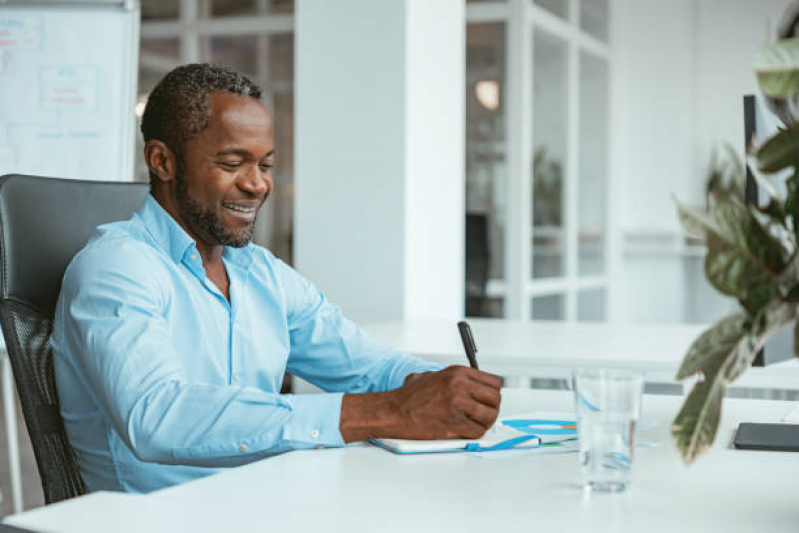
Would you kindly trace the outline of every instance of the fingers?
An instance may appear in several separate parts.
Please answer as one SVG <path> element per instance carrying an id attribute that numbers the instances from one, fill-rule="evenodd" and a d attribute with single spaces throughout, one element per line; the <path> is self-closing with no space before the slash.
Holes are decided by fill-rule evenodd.
<path id="1" fill-rule="evenodd" d="M 498 390 L 503 386 L 503 379 L 499 376 L 487 372 L 474 369 L 469 367 L 457 365 L 453 365 L 444 369 L 440 372 L 450 372 L 456 374 L 463 374 L 480 383 Z"/>
<path id="2" fill-rule="evenodd" d="M 501 396 L 500 392 L 503 379 L 498 376 L 466 367 L 450 367 L 444 371 L 450 371 L 453 375 L 450 384 L 455 390 L 459 389 L 468 392 L 474 400 L 492 407 L 498 407 L 501 401 Z"/>
<path id="3" fill-rule="evenodd" d="M 475 371 L 474 379 L 487 386 L 498 390 L 503 386 L 503 381 L 501 377 L 487 372 L 481 371 Z"/>
<path id="4" fill-rule="evenodd" d="M 464 407 L 463 412 L 467 417 L 479 425 L 485 430 L 489 428 L 493 425 L 497 418 L 499 411 L 497 407 L 492 407 L 475 401 L 471 401 Z"/>
<path id="5" fill-rule="evenodd" d="M 467 417 L 466 416 L 462 426 L 462 433 L 458 436 L 459 438 L 474 439 L 482 437 L 491 426 L 485 426 Z"/>
<path id="6" fill-rule="evenodd" d="M 501 395 L 500 390 L 480 384 L 475 384 L 470 391 L 471 397 L 476 401 L 491 407 L 498 408 L 501 402 Z"/>

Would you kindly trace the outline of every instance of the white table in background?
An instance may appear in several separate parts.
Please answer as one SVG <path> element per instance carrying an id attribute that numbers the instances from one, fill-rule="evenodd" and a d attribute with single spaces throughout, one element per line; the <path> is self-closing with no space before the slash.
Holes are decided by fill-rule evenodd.
<path id="1" fill-rule="evenodd" d="M 729 448 L 734 429 L 739 421 L 779 421 L 795 403 L 769 400 L 726 400 L 721 427 L 713 450 L 691 467 L 684 466 L 668 435 L 668 425 L 682 402 L 677 396 L 645 395 L 643 416 L 660 420 L 658 426 L 645 432 L 644 437 L 659 439 L 659 447 L 637 448 L 632 489 L 621 495 L 584 493 L 576 455 L 533 455 L 487 459 L 461 454 L 398 456 L 371 446 L 293 452 L 144 496 L 99 493 L 8 518 L 7 523 L 40 531 L 71 533 L 154 531 L 187 532 L 285 530 L 299 532 L 338 531 L 369 532 L 439 531 L 443 532 L 534 531 L 671 533 L 679 531 L 795 533 L 799 527 L 799 506 L 795 503 L 799 487 L 799 461 L 794 453 L 738 451 Z M 514 389 L 503 392 L 503 411 L 508 414 L 540 409 L 571 410 L 572 400 L 569 392 Z"/>
<path id="2" fill-rule="evenodd" d="M 644 371 L 648 382 L 676 383 L 675 376 L 684 356 L 695 339 L 706 329 L 707 325 L 643 325 L 540 321 L 525 322 L 493 319 L 469 319 L 478 349 L 478 360 L 482 369 L 501 375 L 542 378 L 569 378 L 572 368 L 587 366 L 617 366 Z M 463 346 L 455 324 L 451 321 L 428 320 L 420 321 L 379 323 L 365 326 L 365 331 L 391 347 L 443 364 L 466 364 Z M 799 361 L 791 360 L 766 367 L 750 369 L 734 386 L 754 388 L 799 390 Z"/>

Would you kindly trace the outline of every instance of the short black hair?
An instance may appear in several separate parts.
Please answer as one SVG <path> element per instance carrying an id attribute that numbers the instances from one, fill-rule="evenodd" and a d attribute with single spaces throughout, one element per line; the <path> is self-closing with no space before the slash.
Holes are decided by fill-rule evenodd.
<path id="1" fill-rule="evenodd" d="M 261 88 L 247 77 L 224 66 L 201 63 L 180 66 L 169 72 L 155 87 L 150 94 L 142 117 L 141 130 L 145 143 L 151 140 L 159 140 L 165 143 L 177 156 L 179 168 L 184 164 L 184 153 L 186 142 L 198 135 L 208 126 L 210 114 L 210 97 L 213 92 L 221 91 L 260 99 L 262 94 Z M 151 183 L 154 178 L 151 172 Z"/>

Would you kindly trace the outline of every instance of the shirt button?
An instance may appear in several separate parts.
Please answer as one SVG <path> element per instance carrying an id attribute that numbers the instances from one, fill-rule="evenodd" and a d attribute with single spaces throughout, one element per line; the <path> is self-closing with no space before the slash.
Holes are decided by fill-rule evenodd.
<path id="1" fill-rule="evenodd" d="M 234 382 L 238 382 L 240 378 L 240 376 L 238 372 L 234 373 L 232 377 Z"/>
<path id="2" fill-rule="evenodd" d="M 317 450 L 321 450 L 325 448 L 324 447 L 323 445 L 317 445 L 316 448 Z"/>
<path id="3" fill-rule="evenodd" d="M 249 450 L 247 449 L 249 449 L 247 444 L 241 444 L 239 448 L 240 452 L 245 453 Z"/>
<path id="4" fill-rule="evenodd" d="M 197 259 L 197 255 L 195 254 L 193 254 L 190 256 L 192 260 L 196 260 Z"/>
<path id="5" fill-rule="evenodd" d="M 319 437 L 320 433 L 318 429 L 313 429 L 310 433 L 311 437 L 315 439 Z"/>

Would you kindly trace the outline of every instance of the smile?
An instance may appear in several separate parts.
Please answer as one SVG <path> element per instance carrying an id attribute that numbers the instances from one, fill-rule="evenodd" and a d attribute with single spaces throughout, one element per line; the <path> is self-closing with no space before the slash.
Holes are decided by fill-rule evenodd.
<path id="1" fill-rule="evenodd" d="M 257 210 L 257 206 L 244 206 L 232 204 L 223 204 L 223 207 L 236 211 L 244 213 L 253 213 Z"/>
<path id="2" fill-rule="evenodd" d="M 242 204 L 223 203 L 222 206 L 225 209 L 229 216 L 242 222 L 248 224 L 253 223 L 260 205 Z"/>

